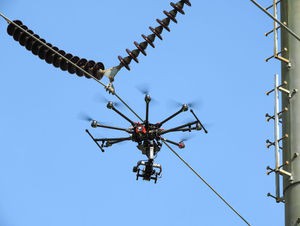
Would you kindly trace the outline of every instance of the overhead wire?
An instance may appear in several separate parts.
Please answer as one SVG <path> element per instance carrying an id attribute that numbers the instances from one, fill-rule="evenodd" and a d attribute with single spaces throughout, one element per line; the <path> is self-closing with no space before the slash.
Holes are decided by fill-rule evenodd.
<path id="1" fill-rule="evenodd" d="M 226 201 L 224 197 L 213 188 L 198 172 L 186 161 L 166 142 L 163 140 L 162 140 L 165 145 L 187 166 L 204 184 L 216 195 L 232 210 L 235 214 L 249 226 L 251 226 L 249 222 L 231 205 L 230 205 L 228 201 Z"/>
<path id="2" fill-rule="evenodd" d="M 89 76 L 99 84 L 105 88 L 109 93 L 113 95 L 123 103 L 136 117 L 142 121 L 143 121 L 141 117 L 122 99 L 115 91 L 114 89 L 112 93 L 109 89 L 110 86 L 108 84 L 108 86 L 103 83 L 99 80 L 93 75 L 87 71 L 80 67 L 69 59 L 67 58 L 63 55 L 50 46 L 47 46 L 47 49 L 48 48 L 63 59 L 76 68 L 85 74 Z M 45 43 L 44 43 L 39 39 L 25 29 L 20 26 L 16 23 L 5 16 L 0 12 L 0 15 L 7 23 L 12 24 L 22 31 L 24 32 L 36 41 L 40 43 L 41 45 L 45 46 Z"/>
<path id="3" fill-rule="evenodd" d="M 130 106 L 116 93 L 112 94 L 115 95 L 117 99 L 118 99 L 132 112 L 139 120 L 143 121 L 143 120 Z"/>

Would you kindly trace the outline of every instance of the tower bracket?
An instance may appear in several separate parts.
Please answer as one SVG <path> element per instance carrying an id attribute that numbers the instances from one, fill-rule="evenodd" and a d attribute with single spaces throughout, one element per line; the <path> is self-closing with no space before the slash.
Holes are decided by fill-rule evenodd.
<path id="1" fill-rule="evenodd" d="M 281 56 L 281 55 L 283 52 L 287 52 L 288 50 L 287 48 L 283 48 L 283 50 L 282 51 L 278 51 L 277 48 L 274 50 L 274 54 L 271 56 L 265 59 L 266 63 L 267 62 L 273 58 L 274 58 L 281 61 L 286 63 L 286 64 L 290 65 L 290 61 L 287 59 Z"/>
<path id="2" fill-rule="evenodd" d="M 289 90 L 283 87 L 285 86 L 289 85 L 288 84 L 285 80 L 281 85 L 277 86 L 273 89 L 269 90 L 271 91 L 266 92 L 266 95 L 269 95 L 277 89 L 279 91 L 283 93 L 288 95 L 289 99 L 293 98 L 293 97 L 298 91 L 298 89 Z"/>

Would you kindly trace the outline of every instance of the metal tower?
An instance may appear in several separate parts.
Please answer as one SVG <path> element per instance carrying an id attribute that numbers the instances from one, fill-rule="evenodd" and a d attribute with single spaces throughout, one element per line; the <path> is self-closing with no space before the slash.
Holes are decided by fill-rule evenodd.
<path id="1" fill-rule="evenodd" d="M 274 38 L 274 52 L 272 56 L 266 59 L 267 62 L 273 58 L 281 61 L 281 84 L 279 84 L 279 76 L 275 74 L 275 84 L 273 89 L 266 94 L 274 93 L 275 99 L 275 106 L 273 115 L 266 114 L 267 122 L 274 121 L 274 141 L 266 140 L 267 148 L 274 147 L 275 157 L 275 161 L 274 168 L 267 166 L 268 174 L 275 173 L 275 195 L 269 193 L 268 196 L 273 197 L 278 203 L 283 202 L 285 206 L 285 226 L 292 226 L 300 225 L 300 158 L 298 157 L 300 152 L 300 97 L 298 91 L 300 88 L 300 40 L 299 36 L 300 32 L 300 0 L 273 0 L 272 4 L 265 9 L 254 0 L 251 0 L 254 4 L 270 17 L 274 22 L 274 26 L 272 30 L 266 33 L 266 36 L 273 34 Z"/>

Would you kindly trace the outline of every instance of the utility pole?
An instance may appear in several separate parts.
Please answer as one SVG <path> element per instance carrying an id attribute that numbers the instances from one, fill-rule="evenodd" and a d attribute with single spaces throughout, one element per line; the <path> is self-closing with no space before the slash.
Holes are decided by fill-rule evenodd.
<path id="1" fill-rule="evenodd" d="M 288 59 L 289 63 L 283 62 L 281 64 L 282 82 L 287 82 L 287 88 L 291 93 L 293 95 L 282 95 L 282 108 L 286 107 L 289 109 L 282 117 L 282 134 L 288 134 L 288 139 L 282 141 L 283 149 L 282 154 L 284 162 L 288 163 L 283 167 L 286 171 L 291 173 L 291 177 L 283 177 L 283 194 L 285 206 L 285 226 L 293 226 L 300 225 L 300 158 L 297 158 L 300 152 L 300 95 L 295 93 L 300 89 L 300 42 L 285 30 L 281 28 L 281 48 L 287 50 L 281 53 L 283 58 Z M 281 21 L 285 24 L 295 33 L 299 35 L 300 33 L 300 0 L 281 0 L 280 4 L 281 12 Z"/>
<path id="2" fill-rule="evenodd" d="M 267 122 L 274 121 L 274 141 L 266 140 L 267 148 L 274 148 L 275 156 L 275 162 L 274 167 L 267 166 L 268 174 L 275 173 L 275 194 L 268 193 L 268 196 L 274 198 L 277 203 L 284 203 L 285 207 L 285 226 L 300 226 L 300 133 L 300 97 L 298 92 L 300 89 L 300 0 L 272 0 L 272 4 L 266 8 L 262 6 L 255 0 L 249 0 L 252 2 L 268 16 L 273 20 L 273 29 L 264 35 L 268 36 L 273 33 L 274 41 L 274 50 L 272 56 L 266 59 L 267 62 L 272 59 L 278 59 L 281 63 L 281 84 L 279 84 L 279 76 L 275 74 L 275 79 L 274 88 L 267 92 L 267 96 L 274 92 L 275 106 L 273 115 L 266 114 Z"/>

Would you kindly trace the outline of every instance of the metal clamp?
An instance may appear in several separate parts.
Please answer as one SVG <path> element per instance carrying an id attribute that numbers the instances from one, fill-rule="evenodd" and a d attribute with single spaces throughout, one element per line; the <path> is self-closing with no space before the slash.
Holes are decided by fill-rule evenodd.
<path id="1" fill-rule="evenodd" d="M 283 50 L 278 52 L 276 52 L 271 56 L 265 59 L 266 63 L 267 62 L 273 58 L 277 59 L 286 63 L 289 64 L 290 62 L 289 60 L 281 56 L 281 55 L 283 52 L 287 52 L 288 50 L 287 48 L 283 48 Z"/>

